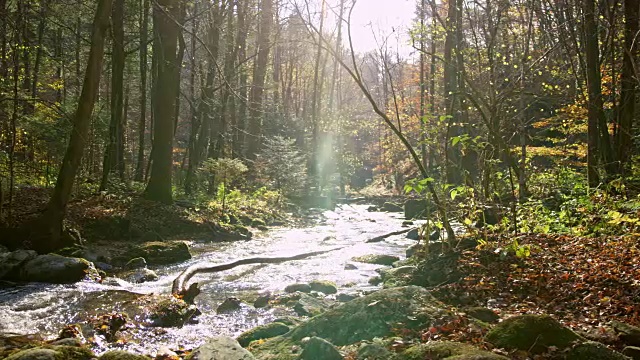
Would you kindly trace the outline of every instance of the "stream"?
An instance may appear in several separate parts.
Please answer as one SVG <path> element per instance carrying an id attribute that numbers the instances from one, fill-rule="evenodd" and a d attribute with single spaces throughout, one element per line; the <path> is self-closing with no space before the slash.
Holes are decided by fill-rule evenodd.
<path id="1" fill-rule="evenodd" d="M 125 344 L 105 344 L 94 350 L 101 352 L 115 348 L 154 355 L 162 344 L 171 349 L 191 349 L 201 344 L 209 337 L 225 335 L 234 337 L 247 330 L 291 313 L 282 309 L 256 309 L 249 305 L 232 314 L 216 314 L 216 307 L 229 297 L 236 297 L 250 304 L 259 294 L 267 292 L 282 293 L 285 286 L 295 283 L 307 283 L 313 280 L 328 280 L 337 283 L 339 293 L 360 293 L 375 290 L 376 286 L 369 285 L 368 281 L 381 266 L 352 262 L 351 257 L 369 254 L 395 255 L 404 258 L 406 248 L 415 243 L 402 235 L 392 236 L 379 243 L 366 243 L 367 239 L 401 229 L 403 218 L 401 213 L 367 212 L 368 205 L 340 205 L 336 210 L 320 212 L 315 225 L 301 228 L 276 228 L 257 234 L 251 241 L 216 243 L 190 243 L 193 258 L 186 262 L 170 266 L 151 267 L 160 277 L 157 281 L 138 284 L 123 283 L 120 287 L 88 282 L 65 285 L 41 284 L 35 283 L 0 289 L 0 336 L 38 334 L 46 338 L 54 338 L 64 325 L 83 321 L 92 316 L 118 311 L 122 302 L 131 299 L 131 294 L 170 293 L 172 280 L 183 270 L 191 265 L 209 263 L 225 263 L 246 257 L 267 256 L 289 256 L 307 252 L 343 247 L 343 249 L 303 260 L 267 265 L 245 265 L 221 273 L 198 275 L 190 282 L 199 282 L 202 292 L 194 301 L 202 313 L 195 324 L 188 324 L 180 328 L 144 328 L 136 332 L 136 338 Z M 357 269 L 345 270 L 345 264 L 353 264 Z"/>

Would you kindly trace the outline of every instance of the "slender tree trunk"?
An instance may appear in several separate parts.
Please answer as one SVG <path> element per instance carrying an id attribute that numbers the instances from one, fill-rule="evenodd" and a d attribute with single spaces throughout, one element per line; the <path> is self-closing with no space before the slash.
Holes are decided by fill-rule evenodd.
<path id="1" fill-rule="evenodd" d="M 262 0 L 261 5 L 260 28 L 257 41 L 257 56 L 254 69 L 250 100 L 249 128 L 248 131 L 250 134 L 247 143 L 247 157 L 250 159 L 255 159 L 261 147 L 262 129 L 263 97 L 266 73 L 269 57 L 271 32 L 273 21 L 273 0 Z"/>
<path id="2" fill-rule="evenodd" d="M 145 197 L 150 200 L 168 204 L 172 203 L 172 179 L 173 145 L 175 106 L 175 82 L 177 69 L 176 64 L 176 55 L 179 31 L 179 27 L 176 21 L 180 12 L 179 2 L 175 0 L 158 0 L 153 9 L 153 21 L 155 30 L 154 39 L 154 53 L 158 53 L 157 78 L 153 94 L 155 98 L 154 105 L 154 119 L 152 161 L 149 182 L 145 190 Z"/>
<path id="3" fill-rule="evenodd" d="M 235 124 L 234 139 L 234 149 L 235 157 L 243 158 L 246 154 L 246 150 L 247 104 L 248 93 L 247 88 L 248 81 L 247 60 L 246 47 L 247 49 L 247 39 L 249 31 L 249 22 L 247 21 L 248 7 L 248 1 L 237 1 L 238 33 L 236 37 L 237 41 L 238 57 L 238 62 L 240 65 L 240 71 L 238 85 L 238 93 L 241 97 L 238 106 Z"/>
<path id="4" fill-rule="evenodd" d="M 630 160 L 633 132 L 633 125 L 635 114 L 635 109 L 637 85 L 637 81 L 635 69 L 635 61 L 637 57 L 637 40 L 636 36 L 639 30 L 639 11 L 640 1 L 636 0 L 624 0 L 624 12 L 625 16 L 624 27 L 624 38 L 623 61 L 621 77 L 621 86 L 620 101 L 618 105 L 618 126 L 616 134 L 616 149 L 618 164 L 619 164 L 618 173 L 624 175 L 627 169 Z"/>
<path id="5" fill-rule="evenodd" d="M 67 149 L 62 164 L 53 193 L 45 211 L 36 221 L 38 226 L 27 224 L 26 229 L 29 234 L 27 238 L 30 247 L 42 253 L 58 249 L 65 245 L 61 240 L 63 228 L 63 222 L 74 181 L 80 165 L 89 134 L 90 120 L 99 87 L 104 51 L 105 34 L 109 25 L 109 19 L 111 14 L 112 0 L 100 0 L 96 12 L 92 27 L 91 44 L 84 81 L 76 112 L 73 121 L 73 126 Z"/>
<path id="6" fill-rule="evenodd" d="M 148 28 L 150 4 L 150 0 L 143 0 L 142 11 L 142 22 L 140 30 L 140 116 L 138 126 L 138 146 L 135 175 L 134 180 L 140 182 L 144 181 L 144 163 L 146 121 L 147 113 L 147 72 L 148 50 L 147 44 L 148 40 Z"/>
<path id="7" fill-rule="evenodd" d="M 322 84 L 322 79 L 320 79 L 322 51 L 322 43 L 318 42 L 316 52 L 314 72 L 313 85 L 312 110 L 312 139 L 311 143 L 312 147 L 311 152 L 311 158 L 309 172 L 313 178 L 312 182 L 318 186 L 322 186 L 322 182 L 320 178 L 319 150 L 319 130 L 321 111 L 321 103 L 320 96 Z M 322 35 L 324 31 L 325 5 L 326 7 L 325 0 L 322 0 L 321 6 L 319 31 Z"/>
<path id="8" fill-rule="evenodd" d="M 124 36 L 124 0 L 114 0 L 112 12 L 112 27 L 113 39 L 111 61 L 112 68 L 111 75 L 111 91 L 109 137 L 109 141 L 106 147 L 103 165 L 103 173 L 100 185 L 100 191 L 106 191 L 110 173 L 117 170 L 124 161 L 124 155 L 121 151 L 124 134 L 123 124 L 124 88 L 124 71 L 125 59 Z M 122 172 L 120 181 L 125 176 Z"/>

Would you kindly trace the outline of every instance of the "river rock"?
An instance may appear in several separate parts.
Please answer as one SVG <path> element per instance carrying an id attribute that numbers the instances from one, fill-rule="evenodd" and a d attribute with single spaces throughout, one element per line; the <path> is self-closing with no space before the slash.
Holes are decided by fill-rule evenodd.
<path id="1" fill-rule="evenodd" d="M 238 336 L 237 340 L 242 347 L 248 346 L 252 341 L 271 338 L 287 333 L 290 329 L 288 325 L 278 322 L 275 322 L 268 324 L 257 327 L 247 331 Z"/>
<path id="2" fill-rule="evenodd" d="M 216 312 L 219 314 L 225 314 L 233 312 L 241 309 L 241 305 L 242 303 L 239 299 L 234 297 L 229 297 L 231 298 L 228 298 L 222 303 L 217 307 Z"/>
<path id="3" fill-rule="evenodd" d="M 142 257 L 146 259 L 147 264 L 152 265 L 165 265 L 185 261 L 191 259 L 191 255 L 187 246 L 184 242 L 178 241 L 163 242 L 155 241 L 147 242 L 132 248 L 129 254 L 133 257 Z"/>
<path id="4" fill-rule="evenodd" d="M 402 266 L 397 268 L 389 268 L 379 269 L 378 271 L 380 274 L 383 281 L 384 287 L 390 287 L 410 285 L 412 282 L 414 277 L 414 273 L 417 271 L 417 267 L 413 266 Z"/>
<path id="5" fill-rule="evenodd" d="M 146 356 L 128 353 L 129 352 L 118 350 L 113 351 L 108 351 L 98 358 L 98 360 L 149 360 L 150 358 Z"/>
<path id="6" fill-rule="evenodd" d="M 296 284 L 292 284 L 285 287 L 284 291 L 287 293 L 292 293 L 299 292 L 308 293 L 312 291 L 311 287 L 309 284 L 297 283 Z"/>
<path id="7" fill-rule="evenodd" d="M 254 302 L 253 306 L 257 309 L 258 308 L 263 308 L 268 306 L 270 301 L 273 297 L 271 293 L 267 293 L 259 296 L 258 297 Z"/>
<path id="8" fill-rule="evenodd" d="M 22 265 L 27 262 L 37 257 L 37 253 L 32 250 L 17 250 L 12 252 L 0 254 L 0 279 L 13 280 L 18 280 L 19 276 L 19 270 Z"/>
<path id="9" fill-rule="evenodd" d="M 132 270 L 136 269 L 145 268 L 147 267 L 147 263 L 144 257 L 137 257 L 130 260 L 125 264 L 124 269 L 128 270 Z"/>
<path id="10" fill-rule="evenodd" d="M 351 260 L 357 262 L 372 264 L 390 266 L 395 262 L 401 260 L 396 256 L 387 255 L 371 254 L 352 258 Z"/>
<path id="11" fill-rule="evenodd" d="M 403 212 L 403 207 L 400 205 L 393 203 L 389 202 L 385 202 L 382 207 L 382 210 L 386 212 Z"/>
<path id="12" fill-rule="evenodd" d="M 301 316 L 315 316 L 327 310 L 331 305 L 330 303 L 322 299 L 319 299 L 309 295 L 302 293 L 300 297 L 293 306 L 294 311 Z"/>
<path id="13" fill-rule="evenodd" d="M 348 302 L 353 300 L 359 297 L 359 295 L 358 294 L 346 293 L 341 293 L 336 296 L 336 300 L 340 302 Z"/>
<path id="14" fill-rule="evenodd" d="M 412 257 L 422 249 L 423 245 L 418 243 L 411 246 L 405 251 L 405 255 L 407 259 L 408 258 Z"/>
<path id="15" fill-rule="evenodd" d="M 406 238 L 407 238 L 411 240 L 420 240 L 420 232 L 418 228 L 413 228 L 415 229 L 411 229 L 408 233 L 407 231 Z"/>
<path id="16" fill-rule="evenodd" d="M 560 349 L 568 348 L 575 341 L 581 339 L 581 337 L 569 329 L 565 327 L 556 320 L 547 315 L 530 315 L 515 316 L 505 320 L 498 324 L 486 335 L 485 340 L 497 347 L 509 350 L 521 350 L 530 352 L 534 354 L 538 354 L 546 351 L 549 346 L 554 346 Z"/>
<path id="17" fill-rule="evenodd" d="M 6 358 L 5 360 L 81 360 L 89 360 L 95 358 L 95 355 L 88 349 L 80 347 L 58 345 L 60 346 L 55 346 L 39 347 L 20 351 Z"/>
<path id="18" fill-rule="evenodd" d="M 339 351 L 328 341 L 318 337 L 312 337 L 305 341 L 303 345 L 304 347 L 302 352 L 298 360 L 342 360 L 343 358 Z"/>
<path id="19" fill-rule="evenodd" d="M 344 270 L 357 270 L 358 268 L 354 264 L 348 263 L 346 265 L 345 263 Z"/>
<path id="20" fill-rule="evenodd" d="M 178 327 L 182 326 L 194 317 L 198 313 L 198 309 L 193 305 L 187 304 L 184 300 L 178 299 L 170 295 L 152 295 L 138 300 L 146 316 L 150 321 L 150 326 L 163 327 Z"/>
<path id="21" fill-rule="evenodd" d="M 422 218 L 426 216 L 426 209 L 428 204 L 427 200 L 423 199 L 408 199 L 404 204 L 404 214 L 406 219 Z"/>
<path id="22" fill-rule="evenodd" d="M 393 357 L 393 353 L 392 353 L 383 346 L 378 344 L 372 343 L 374 344 L 365 344 L 361 345 L 357 352 L 357 360 L 385 360 L 389 359 Z"/>
<path id="23" fill-rule="evenodd" d="M 426 289 L 416 286 L 408 286 L 398 288 L 384 289 L 343 304 L 314 317 L 294 328 L 288 333 L 269 340 L 261 344 L 251 345 L 252 350 L 258 358 L 267 358 L 272 355 L 279 359 L 295 359 L 297 355 L 293 354 L 291 349 L 300 344 L 301 340 L 307 337 L 316 336 L 327 340 L 337 346 L 343 346 L 380 337 L 390 336 L 395 328 L 420 329 L 430 325 L 436 318 L 440 319 L 448 314 L 447 306 L 438 301 Z"/>
<path id="24" fill-rule="evenodd" d="M 99 279 L 100 277 L 92 263 L 82 258 L 71 258 L 62 256 L 55 254 L 40 255 L 24 263 L 20 271 L 20 278 L 22 281 L 33 282 L 58 283 L 71 283 L 79 281 L 87 277 L 94 279 Z"/>
<path id="25" fill-rule="evenodd" d="M 337 287 L 335 283 L 328 281 L 318 280 L 314 280 L 309 283 L 309 285 L 312 291 L 315 291 L 323 293 L 328 295 L 337 293 Z"/>
<path id="26" fill-rule="evenodd" d="M 128 276 L 128 280 L 133 283 L 142 283 L 146 282 L 157 281 L 159 277 L 156 272 L 146 268 L 140 268 L 133 271 L 132 274 Z"/>
<path id="27" fill-rule="evenodd" d="M 186 359 L 189 360 L 254 360 L 255 358 L 250 352 L 242 348 L 236 340 L 228 337 L 216 337 L 210 339 L 204 344 L 192 352 Z"/>
<path id="28" fill-rule="evenodd" d="M 390 358 L 394 360 L 415 359 L 439 359 L 476 360 L 508 360 L 507 357 L 479 349 L 467 344 L 457 342 L 443 341 L 434 341 L 426 344 L 415 345 L 408 348 L 402 352 Z"/>

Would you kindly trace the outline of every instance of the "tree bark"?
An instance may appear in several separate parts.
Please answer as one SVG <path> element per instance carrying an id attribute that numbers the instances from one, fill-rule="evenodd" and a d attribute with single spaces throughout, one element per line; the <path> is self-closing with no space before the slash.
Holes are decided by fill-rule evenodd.
<path id="1" fill-rule="evenodd" d="M 172 177 L 174 121 L 176 103 L 175 98 L 176 62 L 176 56 L 179 28 L 176 22 L 180 11 L 179 0 L 158 0 L 154 5 L 153 11 L 154 35 L 154 53 L 158 54 L 156 87 L 153 91 L 154 100 L 154 119 L 152 161 L 149 182 L 145 190 L 145 197 L 150 200 L 166 204 L 172 204 Z"/>
<path id="2" fill-rule="evenodd" d="M 144 181 L 144 173 L 145 161 L 144 163 L 146 121 L 147 113 L 147 79 L 148 43 L 148 28 L 150 4 L 150 0 L 143 0 L 142 11 L 142 22 L 140 30 L 140 116 L 138 126 L 138 146 L 135 175 L 134 180 L 140 182 Z"/>

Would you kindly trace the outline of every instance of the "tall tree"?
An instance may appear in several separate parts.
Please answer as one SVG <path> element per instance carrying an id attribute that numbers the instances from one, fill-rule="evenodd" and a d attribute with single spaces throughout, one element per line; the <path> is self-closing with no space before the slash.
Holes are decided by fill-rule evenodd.
<path id="1" fill-rule="evenodd" d="M 145 190 L 145 197 L 150 200 L 168 204 L 172 203 L 172 175 L 174 122 L 176 102 L 175 91 L 176 72 L 178 71 L 176 64 L 177 56 L 176 57 L 179 30 L 179 26 L 176 19 L 180 16 L 180 5 L 178 0 L 159 0 L 154 3 L 153 14 L 154 36 L 153 44 L 154 54 L 158 55 L 157 72 L 157 78 L 154 85 L 153 94 L 155 101 L 153 102 L 154 112 L 153 142 L 152 147 L 150 176 L 148 184 Z"/>
<path id="2" fill-rule="evenodd" d="M 134 180 L 141 182 L 144 180 L 144 168 L 145 138 L 147 111 L 147 74 L 148 52 L 148 30 L 149 22 L 150 0 L 142 0 L 141 15 L 140 38 L 140 63 L 139 67 L 140 75 L 140 114 L 138 126 L 138 145 L 135 175 Z"/>
<path id="3" fill-rule="evenodd" d="M 273 22 L 273 0 L 262 0 L 260 8 L 261 12 L 260 19 L 259 31 L 256 44 L 257 50 L 257 56 L 254 67 L 253 78 L 249 104 L 250 108 L 247 147 L 247 157 L 254 160 L 261 146 L 262 131 L 263 107 L 263 97 L 268 60 L 269 60 L 271 31 Z"/>
<path id="4" fill-rule="evenodd" d="M 82 158 L 89 135 L 90 121 L 99 87 L 104 53 L 105 34 L 108 28 L 112 5 L 112 0 L 100 0 L 94 17 L 92 30 L 90 51 L 82 89 L 73 121 L 73 126 L 67 149 L 59 172 L 55 188 L 44 213 L 35 220 L 36 225 L 30 224 L 26 225 L 28 235 L 27 240 L 32 248 L 42 253 L 52 251 L 65 246 L 62 235 L 63 231 L 63 222 L 71 192 Z"/>

